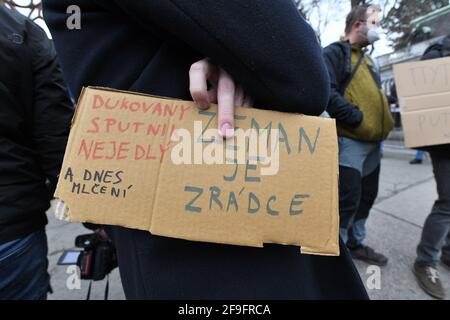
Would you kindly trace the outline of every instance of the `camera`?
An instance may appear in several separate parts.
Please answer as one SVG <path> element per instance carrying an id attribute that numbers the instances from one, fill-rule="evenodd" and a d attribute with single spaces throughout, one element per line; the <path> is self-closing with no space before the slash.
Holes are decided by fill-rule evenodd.
<path id="1" fill-rule="evenodd" d="M 116 251 L 111 241 L 103 239 L 96 232 L 91 234 L 88 234 L 77 236 L 75 240 L 75 246 L 83 250 L 73 250 L 65 251 L 58 261 L 58 265 L 77 265 L 80 270 L 80 279 L 99 281 L 97 280 L 103 280 L 113 269 L 117 267 L 117 258 Z"/>

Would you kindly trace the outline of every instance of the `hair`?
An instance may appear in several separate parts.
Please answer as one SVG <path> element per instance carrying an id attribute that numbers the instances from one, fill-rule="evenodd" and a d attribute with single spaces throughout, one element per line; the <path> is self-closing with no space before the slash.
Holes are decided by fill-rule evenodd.
<path id="1" fill-rule="evenodd" d="M 365 3 L 367 4 L 364 4 L 353 7 L 349 14 L 347 15 L 346 19 L 345 34 L 349 34 L 350 33 L 355 22 L 359 21 L 363 21 L 367 20 L 368 15 L 367 15 L 369 7 L 370 8 L 374 8 L 374 10 L 380 11 L 379 7 L 369 3 Z"/>

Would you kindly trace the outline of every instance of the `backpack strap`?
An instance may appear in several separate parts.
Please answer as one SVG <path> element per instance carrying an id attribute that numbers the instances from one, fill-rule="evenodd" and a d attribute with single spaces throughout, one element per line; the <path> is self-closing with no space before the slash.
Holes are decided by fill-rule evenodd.
<path id="1" fill-rule="evenodd" d="M 343 95 L 353 79 L 356 74 L 364 59 L 365 55 L 364 51 L 363 53 L 362 51 L 361 54 L 357 62 L 350 75 L 341 86 L 339 92 Z"/>

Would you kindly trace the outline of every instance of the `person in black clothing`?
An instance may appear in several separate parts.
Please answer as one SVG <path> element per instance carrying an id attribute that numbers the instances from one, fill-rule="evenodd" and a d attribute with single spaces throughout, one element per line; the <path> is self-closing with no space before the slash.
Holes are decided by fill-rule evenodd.
<path id="1" fill-rule="evenodd" d="M 49 288 L 49 276 L 47 272 L 47 245 L 45 231 L 47 220 L 45 213 L 49 207 L 62 162 L 73 112 L 73 107 L 67 93 L 62 74 L 52 43 L 43 30 L 30 20 L 0 4 L 0 299 L 45 299 Z"/>
<path id="2" fill-rule="evenodd" d="M 450 144 L 439 145 L 426 147 L 419 149 L 429 152 L 432 160 L 433 169 L 437 186 L 438 195 L 438 199 L 435 203 L 430 214 L 425 222 L 420 243 L 417 248 L 417 257 L 413 269 L 413 271 L 420 285 L 428 294 L 439 299 L 445 299 L 445 291 L 439 278 L 439 274 L 437 270 L 437 265 L 439 261 L 439 253 L 441 252 L 441 259 L 442 264 L 450 268 Z M 450 56 L 450 34 L 438 43 L 431 46 L 424 53 L 422 60 L 435 59 Z"/>
<path id="3" fill-rule="evenodd" d="M 218 98 L 221 110 L 225 106 L 220 97 L 205 98 L 206 79 L 211 79 L 211 74 L 201 71 L 210 67 L 225 71 L 218 73 L 228 98 L 239 95 L 240 87 L 253 99 L 255 105 L 281 111 L 320 115 L 326 107 L 329 90 L 328 78 L 318 43 L 312 30 L 301 17 L 290 0 L 263 1 L 209 0 L 203 1 L 177 0 L 108 1 L 104 0 L 44 0 L 44 17 L 52 32 L 70 88 L 77 96 L 83 86 L 96 85 L 189 100 L 191 90 L 195 100 L 206 105 Z M 155 236 L 147 232 L 113 226 L 105 228 L 117 248 L 120 274 L 127 299 L 367 299 L 367 294 L 356 270 L 346 251 L 342 247 L 340 257 L 324 257 L 301 255 L 295 246 L 267 245 L 264 249 L 196 242 Z M 81 29 L 72 31 L 65 28 L 66 8 L 74 3 L 81 9 Z M 222 129 L 233 129 L 232 119 L 223 118 L 218 126 Z M 224 103 L 229 117 L 233 104 L 229 101 Z M 203 74 L 203 80 L 195 77 Z"/>

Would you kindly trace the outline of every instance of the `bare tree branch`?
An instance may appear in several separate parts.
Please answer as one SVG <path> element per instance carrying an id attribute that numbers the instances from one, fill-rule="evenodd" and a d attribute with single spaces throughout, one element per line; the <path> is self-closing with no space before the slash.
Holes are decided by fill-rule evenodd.
<path id="1" fill-rule="evenodd" d="M 17 10 L 17 8 L 26 9 L 27 9 L 27 17 L 33 20 L 33 21 L 39 19 L 43 19 L 42 11 L 42 7 L 41 0 L 30 0 L 25 4 L 20 4 L 15 0 L 0 0 L 0 4 L 2 3 L 6 5 L 8 7 L 13 10 Z"/>

